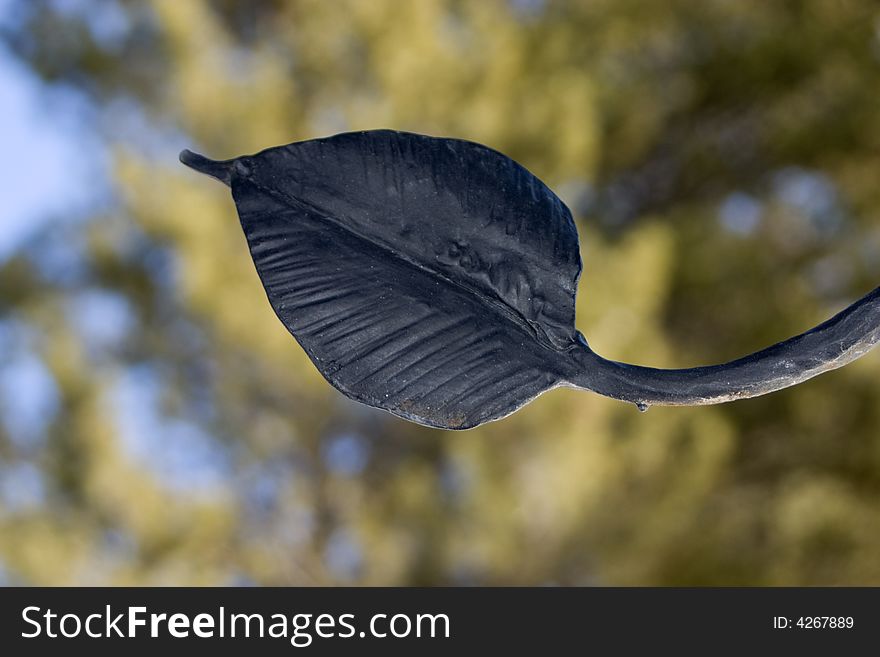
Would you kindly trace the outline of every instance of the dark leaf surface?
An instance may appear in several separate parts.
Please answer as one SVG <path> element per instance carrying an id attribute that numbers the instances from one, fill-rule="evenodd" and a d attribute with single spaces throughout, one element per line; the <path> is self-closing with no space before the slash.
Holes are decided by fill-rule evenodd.
<path id="1" fill-rule="evenodd" d="M 506 415 L 561 379 L 547 366 L 554 356 L 516 315 L 499 303 L 489 303 L 473 291 L 408 261 L 310 209 L 277 201 L 247 180 L 233 182 L 233 190 L 253 258 L 275 311 L 325 376 L 338 389 L 352 398 L 424 424 L 447 428 L 467 428 Z"/>
<path id="2" fill-rule="evenodd" d="M 489 148 L 470 142 L 382 130 L 346 134 L 269 149 L 255 156 L 238 159 L 251 182 L 290 206 L 310 208 L 313 212 L 423 268 L 471 289 L 487 299 L 507 306 L 531 326 L 539 339 L 561 348 L 574 342 L 575 294 L 581 266 L 576 229 L 568 209 L 540 180 L 509 158 Z"/>

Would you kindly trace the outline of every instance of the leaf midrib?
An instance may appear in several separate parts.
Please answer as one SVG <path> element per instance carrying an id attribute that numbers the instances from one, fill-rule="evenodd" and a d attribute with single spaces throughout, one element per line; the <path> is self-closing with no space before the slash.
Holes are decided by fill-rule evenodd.
<path id="1" fill-rule="evenodd" d="M 564 351 L 554 346 L 548 339 L 541 335 L 521 313 L 499 297 L 493 298 L 475 287 L 452 279 L 421 262 L 407 256 L 382 240 L 364 234 L 334 217 L 327 214 L 312 204 L 295 196 L 262 185 L 249 176 L 238 176 L 233 179 L 233 185 L 243 178 L 257 190 L 279 201 L 293 210 L 298 206 L 315 215 L 328 221 L 341 230 L 383 251 L 391 258 L 402 261 L 442 281 L 448 285 L 458 288 L 478 298 L 504 318 L 513 323 L 533 337 L 540 346 L 557 353 Z"/>

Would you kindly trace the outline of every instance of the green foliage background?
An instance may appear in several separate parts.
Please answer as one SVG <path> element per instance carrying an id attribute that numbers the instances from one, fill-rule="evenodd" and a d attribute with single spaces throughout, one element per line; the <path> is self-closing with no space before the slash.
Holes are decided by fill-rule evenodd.
<path id="1" fill-rule="evenodd" d="M 0 267 L 0 318 L 13 321 L 52 374 L 61 403 L 36 447 L 0 432 L 0 463 L 32 463 L 44 478 L 45 499 L 25 508 L 0 508 L 0 559 L 10 581 L 39 584 L 321 584 L 880 585 L 880 358 L 877 354 L 788 391 L 717 407 L 636 411 L 630 405 L 570 390 L 554 390 L 509 418 L 462 434 L 425 429 L 350 402 L 329 387 L 273 315 L 256 276 L 227 189 L 178 165 L 175 153 L 186 146 L 220 159 L 339 131 L 385 127 L 478 140 L 514 157 L 559 192 L 576 213 L 585 264 L 578 300 L 578 326 L 598 354 L 659 367 L 686 367 L 732 359 L 811 327 L 877 285 L 880 273 L 880 9 L 872 0 L 580 0 L 362 0 L 89 2 L 83 11 L 62 10 L 63 3 L 17 0 L 22 24 L 2 34 L 5 43 L 49 83 L 76 87 L 94 102 L 96 128 L 110 151 L 113 203 L 85 223 L 53 225 Z M 69 300 L 92 289 L 119 295 L 134 316 L 121 340 L 96 344 L 71 318 Z M 140 453 L 126 443 L 115 391 L 132 375 L 153 381 L 157 423 Z M 205 482 L 169 477 L 162 456 L 195 435 L 219 458 L 221 475 Z M 82 254 L 76 266 L 45 269 L 33 255 L 48 245 Z M 110 40 L 95 30 L 95 15 L 121 11 L 124 27 Z M 120 106 L 137 121 L 117 121 Z"/>

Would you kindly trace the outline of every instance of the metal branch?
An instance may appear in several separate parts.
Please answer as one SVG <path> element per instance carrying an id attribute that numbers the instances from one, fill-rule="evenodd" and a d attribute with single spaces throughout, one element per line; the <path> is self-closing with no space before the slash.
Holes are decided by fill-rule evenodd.
<path id="1" fill-rule="evenodd" d="M 573 384 L 607 396 L 634 403 L 644 410 L 651 405 L 707 405 L 758 396 L 795 385 L 820 374 L 843 366 L 863 356 L 880 341 L 880 288 L 877 288 L 829 320 L 802 334 L 745 357 L 724 364 L 686 369 L 656 369 L 606 360 L 585 347 L 583 375 Z"/>

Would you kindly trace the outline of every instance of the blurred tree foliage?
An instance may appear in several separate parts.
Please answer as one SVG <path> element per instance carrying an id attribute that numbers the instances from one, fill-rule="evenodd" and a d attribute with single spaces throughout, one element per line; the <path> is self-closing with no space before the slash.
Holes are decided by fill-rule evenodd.
<path id="1" fill-rule="evenodd" d="M 0 308 L 6 361 L 24 349 L 45 365 L 59 398 L 39 436 L 28 439 L 0 424 L 0 480 L 9 489 L 36 479 L 41 493 L 35 502 L 0 506 L 0 562 L 7 581 L 43 584 L 712 584 L 880 584 L 880 359 L 877 354 L 789 391 L 717 408 L 636 410 L 587 393 L 555 390 L 508 419 L 463 434 L 424 429 L 348 401 L 328 386 L 273 315 L 255 274 L 227 190 L 179 166 L 175 152 L 188 145 L 219 159 L 339 131 L 385 127 L 480 140 L 512 156 L 558 190 L 577 215 L 585 262 L 577 324 L 599 354 L 655 366 L 693 366 L 734 358 L 812 326 L 878 284 L 880 273 L 880 10 L 873 0 L 672 0 L 485 0 L 48 2 L 13 0 L 3 42 L 49 83 L 79 90 L 92 102 L 94 125 L 111 154 L 112 204 L 85 223 L 56 224 L 0 266 Z"/>

